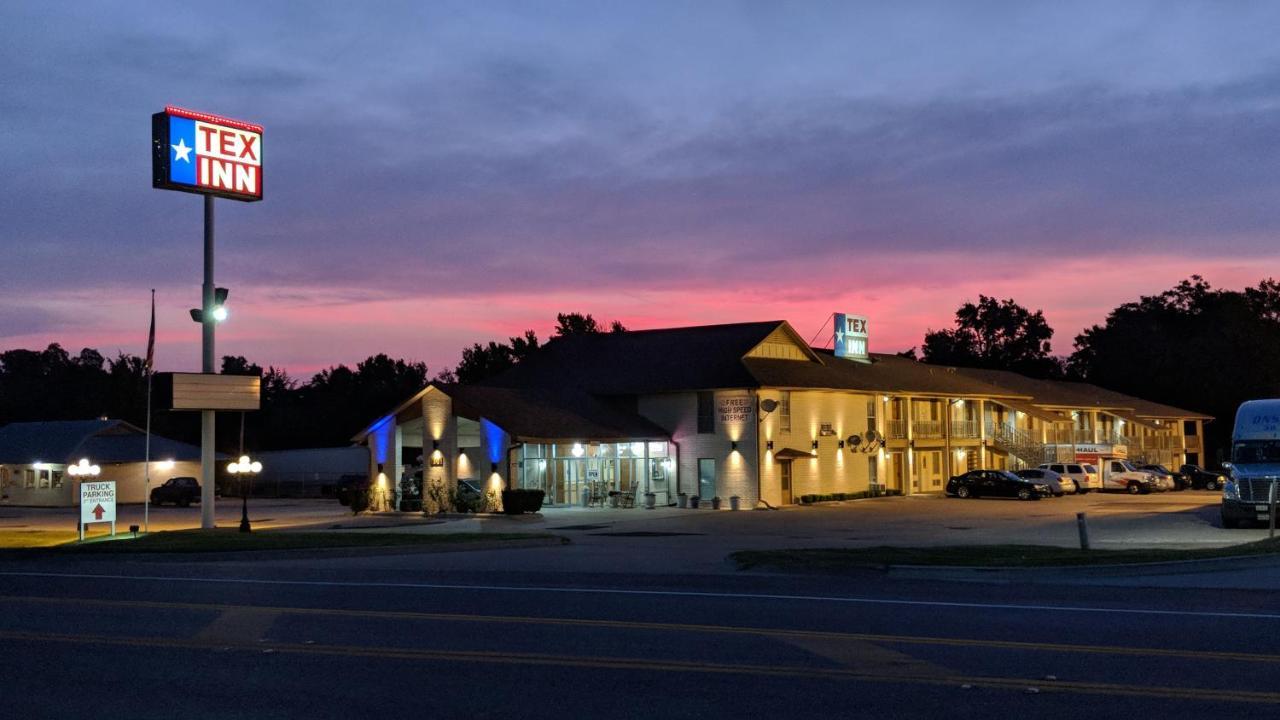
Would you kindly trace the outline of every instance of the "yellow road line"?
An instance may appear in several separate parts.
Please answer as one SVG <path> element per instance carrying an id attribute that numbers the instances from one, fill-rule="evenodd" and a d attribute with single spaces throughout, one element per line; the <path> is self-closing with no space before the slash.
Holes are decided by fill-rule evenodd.
<path id="1" fill-rule="evenodd" d="M 757 636 L 763 637 L 841 640 L 901 644 L 1080 653 L 1125 656 L 1184 658 L 1197 660 L 1280 663 L 1280 655 L 1242 652 L 1093 645 L 898 635 L 712 625 L 593 619 L 416 612 L 194 603 L 17 596 L 0 596 L 0 602 L 27 602 L 38 604 L 98 605 L 112 607 L 133 607 L 147 609 L 178 609 L 214 612 L 253 611 L 303 616 L 324 616 L 396 620 L 531 625 L 569 626 L 616 629 Z"/>
<path id="2" fill-rule="evenodd" d="M 1057 681 L 1044 682 L 1023 678 L 980 676 L 895 674 L 825 667 L 793 667 L 608 657 L 599 657 L 489 651 L 459 651 L 274 643 L 213 642 L 194 638 L 144 638 L 0 631 L 1 640 L 200 650 L 234 650 L 258 652 L 268 649 L 278 653 L 416 661 L 440 661 L 626 670 L 636 670 L 778 677 L 949 686 L 971 685 L 977 687 L 1022 690 L 1033 685 L 1042 691 L 1121 696 L 1135 696 L 1167 699 L 1280 704 L 1280 693 L 1242 690 L 1155 687 L 1089 682 Z"/>

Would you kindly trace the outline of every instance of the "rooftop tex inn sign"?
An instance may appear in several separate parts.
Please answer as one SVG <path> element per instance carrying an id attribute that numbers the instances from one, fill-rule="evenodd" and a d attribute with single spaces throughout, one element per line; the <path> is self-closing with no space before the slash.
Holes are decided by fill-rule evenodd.
<path id="1" fill-rule="evenodd" d="M 211 195 L 244 201 L 258 201 L 262 199 L 263 180 L 262 149 L 262 128 L 258 125 L 170 106 L 152 116 L 153 166 L 153 187 Z"/>

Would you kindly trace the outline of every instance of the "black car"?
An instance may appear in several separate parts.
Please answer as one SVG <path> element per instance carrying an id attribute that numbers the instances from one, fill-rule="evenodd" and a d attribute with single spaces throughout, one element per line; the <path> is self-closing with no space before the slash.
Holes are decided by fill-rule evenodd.
<path id="1" fill-rule="evenodd" d="M 973 470 L 949 479 L 945 489 L 947 495 L 962 498 L 993 497 L 1009 497 L 1024 500 L 1038 500 L 1052 495 L 1051 487 L 1045 483 L 1025 480 L 1008 471 L 1000 470 Z"/>
<path id="2" fill-rule="evenodd" d="M 1203 489 L 1212 491 L 1221 490 L 1227 479 L 1225 474 L 1207 471 L 1197 465 L 1185 464 L 1180 467 L 1181 474 L 1188 478 L 1189 484 L 1192 489 Z"/>
<path id="3" fill-rule="evenodd" d="M 186 507 L 195 502 L 200 502 L 201 496 L 201 488 L 196 478 L 192 477 L 174 477 L 169 479 L 163 484 L 153 489 L 150 494 L 150 504 L 155 505 L 161 505 L 165 503 L 171 503 L 181 507 Z"/>
<path id="4" fill-rule="evenodd" d="M 1181 472 L 1175 472 L 1160 464 L 1143 464 L 1136 466 L 1142 470 L 1149 470 L 1160 474 L 1169 476 L 1173 478 L 1175 491 L 1179 491 L 1187 489 L 1191 487 L 1191 479 Z"/>

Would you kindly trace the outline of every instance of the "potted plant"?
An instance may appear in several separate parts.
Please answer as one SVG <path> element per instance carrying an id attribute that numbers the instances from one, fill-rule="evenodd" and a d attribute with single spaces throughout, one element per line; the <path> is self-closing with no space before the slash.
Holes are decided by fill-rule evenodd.
<path id="1" fill-rule="evenodd" d="M 690 495 L 688 498 L 689 504 L 690 509 L 698 509 L 700 505 L 700 495 Z"/>
<path id="2" fill-rule="evenodd" d="M 713 497 L 711 501 L 713 510 L 719 510 L 721 507 L 721 499 L 718 495 Z"/>

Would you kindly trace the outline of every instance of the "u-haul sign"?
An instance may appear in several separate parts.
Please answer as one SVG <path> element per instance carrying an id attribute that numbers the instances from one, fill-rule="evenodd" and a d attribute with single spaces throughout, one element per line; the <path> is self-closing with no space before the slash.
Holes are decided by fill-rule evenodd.
<path id="1" fill-rule="evenodd" d="M 261 201 L 263 188 L 262 129 L 259 125 L 175 107 L 166 107 L 165 111 L 153 115 L 153 187 L 206 194 L 246 201 Z"/>

